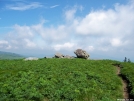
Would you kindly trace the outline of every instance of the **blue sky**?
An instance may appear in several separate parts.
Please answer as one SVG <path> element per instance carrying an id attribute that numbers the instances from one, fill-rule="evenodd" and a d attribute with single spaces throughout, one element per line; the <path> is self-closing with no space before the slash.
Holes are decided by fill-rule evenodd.
<path id="1" fill-rule="evenodd" d="M 60 52 L 66 55 L 71 55 L 75 56 L 74 51 L 79 48 L 86 50 L 90 54 L 90 58 L 99 59 L 114 59 L 122 61 L 125 56 L 133 60 L 134 54 L 133 56 L 134 50 L 133 44 L 134 42 L 134 33 L 133 35 L 134 29 L 134 0 L 0 0 L 0 51 L 4 51 L 18 53 L 27 56 L 37 56 L 35 57 L 53 56 L 56 52 Z"/>

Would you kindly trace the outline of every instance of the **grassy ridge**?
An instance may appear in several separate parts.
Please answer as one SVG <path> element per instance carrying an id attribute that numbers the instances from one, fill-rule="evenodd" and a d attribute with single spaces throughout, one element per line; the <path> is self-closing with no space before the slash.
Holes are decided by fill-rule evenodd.
<path id="1" fill-rule="evenodd" d="M 0 59 L 20 59 L 24 58 L 24 57 L 18 54 L 8 52 L 4 52 L 0 51 Z"/>
<path id="2" fill-rule="evenodd" d="M 40 101 L 44 100 L 49 101 L 116 101 L 116 99 L 124 97 L 122 95 L 122 85 L 121 80 L 117 77 L 116 72 L 116 68 L 110 64 L 116 61 L 104 60 L 95 60 L 73 59 L 44 59 L 42 60 L 34 61 L 12 60 L 0 60 L 0 101 L 33 101 Z"/>
<path id="3" fill-rule="evenodd" d="M 121 74 L 122 74 L 130 81 L 130 85 L 128 86 L 132 87 L 132 89 L 130 93 L 134 98 L 134 63 L 130 63 L 124 62 L 123 64 L 122 62 L 123 68 L 121 70 Z"/>

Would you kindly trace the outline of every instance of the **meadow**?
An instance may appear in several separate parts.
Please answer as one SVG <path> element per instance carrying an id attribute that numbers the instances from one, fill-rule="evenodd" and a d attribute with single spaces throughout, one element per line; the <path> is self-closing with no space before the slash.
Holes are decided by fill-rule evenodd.
<path id="1" fill-rule="evenodd" d="M 124 77 L 128 80 L 129 84 L 128 86 L 130 91 L 129 94 L 130 92 L 130 97 L 134 99 L 134 63 L 129 63 L 125 62 L 123 63 L 122 64 L 123 68 L 121 69 L 121 73 L 123 77 Z"/>
<path id="2" fill-rule="evenodd" d="M 116 71 L 117 73 L 117 68 L 111 64 L 115 64 L 119 61 L 109 60 L 96 60 L 74 59 L 43 59 L 32 61 L 25 61 L 21 59 L 17 59 L 19 60 L 0 60 L 0 101 L 117 101 L 117 99 L 122 98 L 123 98 L 123 92 L 121 79 L 117 76 Z M 134 75 L 133 71 L 126 70 L 129 64 L 126 63 L 122 65 L 125 66 L 121 72 L 125 75 L 128 75 L 128 77 L 132 82 L 133 88 L 134 86 L 134 80 L 131 75 Z M 134 64 L 130 64 L 132 65 L 128 68 L 133 68 Z M 132 90 L 131 94 L 134 94 L 134 90 Z"/>

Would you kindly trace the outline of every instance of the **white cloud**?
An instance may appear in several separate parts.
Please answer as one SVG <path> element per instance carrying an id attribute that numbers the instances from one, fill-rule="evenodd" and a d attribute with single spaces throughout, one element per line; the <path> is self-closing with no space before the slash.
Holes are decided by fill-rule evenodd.
<path id="1" fill-rule="evenodd" d="M 82 19 L 76 27 L 76 32 L 80 34 L 97 34 L 95 35 L 100 34 L 106 34 L 110 32 L 110 34 L 112 29 L 112 31 L 117 30 L 119 30 L 117 29 L 119 28 L 112 25 L 116 25 L 117 21 L 116 23 L 116 17 L 117 17 L 114 11 L 113 10 L 103 11 L 100 10 L 100 11 L 93 12 L 89 13 L 86 17 Z M 106 28 L 108 27 L 109 29 Z"/>
<path id="2" fill-rule="evenodd" d="M 120 39 L 115 38 L 111 40 L 111 42 L 112 46 L 113 46 L 117 47 L 122 45 L 122 43 Z"/>
<path id="3" fill-rule="evenodd" d="M 43 39 L 48 40 L 51 42 L 56 41 L 58 42 L 62 40 L 63 38 L 63 41 L 66 37 L 67 32 L 65 32 L 66 28 L 64 25 L 59 25 L 59 26 L 55 28 L 53 27 L 48 27 L 50 28 L 45 27 L 41 24 L 36 25 L 32 26 L 31 25 L 32 30 L 37 33 L 39 34 L 37 35 L 40 35 Z"/>
<path id="4" fill-rule="evenodd" d="M 54 6 L 50 6 L 50 8 L 54 8 L 60 6 L 58 5 L 52 5 Z"/>
<path id="5" fill-rule="evenodd" d="M 5 48 L 7 49 L 11 49 L 12 48 L 11 45 L 9 45 Z"/>
<path id="6" fill-rule="evenodd" d="M 80 5 L 81 6 L 76 5 L 72 7 L 72 8 L 65 11 L 65 17 L 67 21 L 74 20 L 75 20 L 74 17 L 75 19 L 75 15 L 78 10 L 82 11 L 84 8 L 84 7 Z"/>
<path id="7" fill-rule="evenodd" d="M 31 30 L 30 26 L 24 26 L 26 25 L 22 26 L 16 24 L 13 26 L 14 30 L 15 31 L 11 32 L 12 37 L 16 36 L 17 37 L 22 38 L 33 37 L 34 36 L 34 32 Z M 15 33 L 17 34 L 12 34 Z M 10 35 L 10 34 L 9 33 L 9 35 Z"/>
<path id="8" fill-rule="evenodd" d="M 72 9 L 65 12 L 66 21 L 67 20 L 72 20 L 74 17 L 75 12 L 76 14 L 76 10 L 74 9 Z"/>
<path id="9" fill-rule="evenodd" d="M 8 41 L 4 40 L 0 40 L 0 48 L 2 49 L 6 48 L 4 49 L 11 49 L 11 46 L 10 46 Z"/>
<path id="10" fill-rule="evenodd" d="M 106 47 L 104 48 L 105 47 L 101 47 L 97 49 L 100 51 L 108 52 L 106 51 L 110 50 Z"/>
<path id="11" fill-rule="evenodd" d="M 84 9 L 84 8 L 81 4 L 79 7 L 80 11 L 83 11 Z"/>
<path id="12" fill-rule="evenodd" d="M 116 56 L 129 53 L 128 51 L 129 51 L 133 52 L 134 48 L 132 47 L 134 42 L 134 33 L 133 35 L 134 30 L 133 25 L 134 27 L 134 3 L 123 5 L 116 4 L 114 9 L 109 9 L 103 10 L 105 9 L 91 11 L 86 15 L 83 17 L 79 17 L 77 14 L 78 10 L 83 10 L 83 8 L 81 7 L 74 7 L 70 9 L 66 10 L 64 15 L 66 19 L 65 23 L 60 25 L 55 26 L 53 25 L 48 27 L 44 26 L 46 22 L 41 21 L 39 24 L 32 25 L 30 26 L 26 26 L 14 25 L 13 30 L 14 31 L 9 32 L 5 41 L 1 41 L 2 46 L 4 44 L 8 44 L 7 47 L 10 44 L 11 47 L 18 47 L 18 49 L 28 48 L 31 49 L 35 48 L 39 50 L 44 50 L 42 51 L 48 50 L 55 51 L 70 51 L 71 49 L 72 53 L 75 49 L 80 48 L 84 49 L 89 52 L 98 52 L 98 54 L 108 54 Z M 132 56 L 131 53 L 130 56 Z"/>
<path id="13" fill-rule="evenodd" d="M 36 46 L 36 44 L 30 40 L 28 39 L 24 39 L 24 42 L 27 44 L 25 44 L 27 48 L 35 48 Z"/>
<path id="14" fill-rule="evenodd" d="M 73 47 L 74 49 L 75 44 L 74 43 L 66 42 L 68 43 L 61 44 L 57 44 L 52 47 L 57 51 L 62 50 L 72 50 Z"/>
<path id="15" fill-rule="evenodd" d="M 43 5 L 38 2 L 31 2 L 33 3 L 25 4 L 27 3 L 22 3 L 10 4 L 6 5 L 6 8 L 12 10 L 17 10 L 22 11 L 30 9 L 35 9 L 36 8 L 43 7 Z"/>
<path id="16" fill-rule="evenodd" d="M 86 50 L 91 52 L 94 51 L 95 47 L 94 49 L 94 46 L 88 46 Z"/>
<path id="17" fill-rule="evenodd" d="M 134 19 L 132 16 L 134 16 L 134 12 L 133 14 L 134 8 L 133 9 L 130 4 L 130 8 L 127 4 L 127 6 L 123 5 L 117 5 L 116 4 L 115 9 L 101 10 L 93 11 L 89 13 L 86 17 L 79 21 L 79 22 L 76 27 L 76 32 L 80 34 L 87 35 L 97 35 L 108 34 L 106 35 L 112 34 L 117 35 L 119 33 L 124 33 L 123 29 L 125 26 L 126 26 L 126 27 L 126 31 L 124 32 L 128 31 L 132 31 L 134 29 L 131 27 L 133 24 L 132 22 Z M 126 25 L 129 25 L 131 26 L 127 26 Z"/>
<path id="18" fill-rule="evenodd" d="M 7 44 L 8 44 L 8 41 L 2 40 L 0 40 L 0 45 Z"/>

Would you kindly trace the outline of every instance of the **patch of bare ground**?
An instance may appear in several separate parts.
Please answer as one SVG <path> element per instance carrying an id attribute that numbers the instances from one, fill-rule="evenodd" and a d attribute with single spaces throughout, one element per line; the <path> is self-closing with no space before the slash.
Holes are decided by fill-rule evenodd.
<path id="1" fill-rule="evenodd" d="M 129 99 L 129 95 L 128 88 L 127 89 L 128 84 L 126 80 L 122 77 L 120 72 L 121 70 L 120 66 L 118 65 L 116 65 L 117 70 L 117 74 L 121 79 L 123 87 L 122 86 L 123 90 L 123 98 L 125 99 Z"/>

